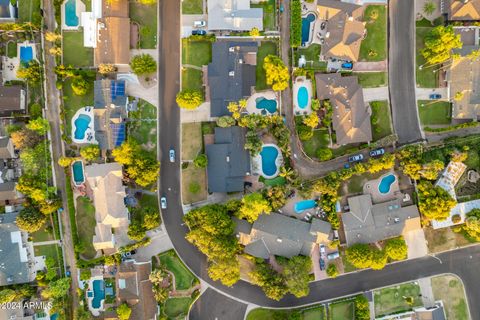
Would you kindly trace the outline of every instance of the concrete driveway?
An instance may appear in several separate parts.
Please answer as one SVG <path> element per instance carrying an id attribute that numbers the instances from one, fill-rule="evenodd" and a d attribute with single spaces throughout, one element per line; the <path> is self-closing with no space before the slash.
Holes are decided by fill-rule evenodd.
<path id="1" fill-rule="evenodd" d="M 166 232 L 163 224 L 158 228 L 147 232 L 147 236 L 149 236 L 152 240 L 148 246 L 137 249 L 137 252 L 134 257 L 138 261 L 151 261 L 152 256 L 155 256 L 161 253 L 169 250 L 173 248 L 172 243 Z"/>
<path id="2" fill-rule="evenodd" d="M 416 88 L 416 96 L 417 100 L 429 100 L 430 98 L 429 99 L 430 94 L 440 94 L 441 96 L 441 100 L 445 100 L 444 99 L 448 100 L 449 98 L 449 92 L 448 88 Z"/>
<path id="3" fill-rule="evenodd" d="M 371 88 L 362 88 L 365 102 L 376 101 L 389 100 L 389 91 L 387 86 L 383 87 Z"/>
<path id="4" fill-rule="evenodd" d="M 418 230 L 407 232 L 404 236 L 404 238 L 408 247 L 408 259 L 413 259 L 422 257 L 428 254 L 428 250 L 424 233 L 422 229 Z"/>

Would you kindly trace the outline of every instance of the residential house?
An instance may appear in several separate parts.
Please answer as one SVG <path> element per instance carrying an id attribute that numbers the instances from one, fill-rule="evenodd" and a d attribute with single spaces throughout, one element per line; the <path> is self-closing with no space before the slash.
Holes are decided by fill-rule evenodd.
<path id="1" fill-rule="evenodd" d="M 252 93 L 252 89 L 256 84 L 256 69 L 258 45 L 254 42 L 216 41 L 212 46 L 212 62 L 208 65 L 206 78 L 207 80 L 206 87 L 207 101 L 210 101 L 212 117 L 218 117 L 232 114 L 227 109 L 229 102 L 237 102 L 241 99 L 247 99 Z"/>
<path id="2" fill-rule="evenodd" d="M 15 222 L 18 212 L 8 212 L 0 216 L 0 286 L 26 283 L 31 282 L 35 279 L 36 273 L 34 268 L 35 264 L 33 248 L 32 244 L 28 239 L 28 233 L 20 230 Z"/>
<path id="3" fill-rule="evenodd" d="M 281 256 L 289 258 L 299 255 L 310 256 L 312 250 L 315 244 L 328 243 L 331 238 L 331 227 L 330 223 L 317 219 L 313 219 L 311 223 L 307 222 L 280 214 L 271 212 L 270 214 L 262 214 L 252 225 L 246 221 L 235 218 L 236 226 L 235 232 L 240 243 L 245 246 L 245 252 L 253 256 L 266 259 L 273 255 Z"/>
<path id="4" fill-rule="evenodd" d="M 149 278 L 152 268 L 151 262 L 137 262 L 134 260 L 128 260 L 121 263 L 116 276 L 117 300 L 119 304 L 126 302 L 131 308 L 132 312 L 129 319 L 148 320 L 152 320 L 157 319 L 158 306 L 153 294 L 152 284 Z"/>
<path id="5" fill-rule="evenodd" d="M 445 0 L 446 7 L 447 19 L 451 21 L 475 21 L 480 20 L 480 0 Z"/>
<path id="6" fill-rule="evenodd" d="M 94 118 L 95 138 L 102 150 L 111 150 L 119 146 L 124 142 L 126 135 L 126 127 L 125 123 L 126 115 L 126 108 L 128 101 L 126 93 L 126 85 L 124 80 L 114 80 L 105 79 L 94 81 Z"/>
<path id="7" fill-rule="evenodd" d="M 398 313 L 393 316 L 391 315 L 383 316 L 385 317 L 376 318 L 376 320 L 392 320 L 396 319 L 401 320 L 447 320 L 446 316 L 442 301 L 436 301 L 434 305 L 430 307 L 426 307 L 424 306 L 420 307 L 416 307 L 412 310 L 401 313 Z"/>
<path id="8" fill-rule="evenodd" d="M 244 149 L 246 129 L 236 126 L 233 127 L 224 128 L 216 127 L 215 129 L 214 144 L 206 145 L 206 153 L 208 160 L 207 170 L 208 180 L 208 188 L 209 192 L 239 192 L 244 190 L 244 185 L 245 177 L 251 174 L 250 159 L 249 151 Z"/>
<path id="9" fill-rule="evenodd" d="M 23 200 L 23 196 L 20 192 L 16 190 L 17 180 L 21 174 L 21 170 L 18 161 L 17 156 L 15 153 L 13 144 L 10 138 L 4 137 L 0 139 L 0 205 L 8 205 L 17 204 Z"/>
<path id="10" fill-rule="evenodd" d="M 207 2 L 208 6 L 208 30 L 213 31 L 219 31 L 223 30 L 230 31 L 249 31 L 254 28 L 258 28 L 258 30 L 263 30 L 263 8 L 251 8 L 250 0 L 210 0 Z"/>
<path id="11" fill-rule="evenodd" d="M 130 61 L 130 30 L 129 7 L 128 1 L 92 0 L 91 8 L 92 12 L 85 12 L 81 14 L 81 22 L 84 32 L 84 46 L 94 48 L 94 66 L 103 64 L 127 65 Z"/>
<path id="12" fill-rule="evenodd" d="M 17 85 L 7 86 L 0 85 L 0 117 L 11 117 L 17 114 L 26 114 L 26 95 L 25 91 L 22 86 Z"/>
<path id="13" fill-rule="evenodd" d="M 357 243 L 372 243 L 399 236 L 407 236 L 407 233 L 414 231 L 421 230 L 420 218 L 417 206 L 413 205 L 402 207 L 402 203 L 401 199 L 396 199 L 374 205 L 370 194 L 357 196 L 348 198 L 349 211 L 342 214 L 343 227 L 345 234 L 347 247 Z"/>
<path id="14" fill-rule="evenodd" d="M 449 94 L 452 100 L 452 118 L 454 123 L 458 123 L 470 121 L 477 121 L 480 117 L 480 93 L 477 89 L 480 85 L 480 79 L 477 74 L 480 74 L 480 59 L 471 57 L 470 53 L 480 50 L 479 39 L 480 28 L 476 27 L 458 27 L 454 28 L 455 34 L 460 35 L 463 45 L 461 49 L 455 49 L 454 52 L 458 57 L 454 59 L 447 70 L 446 77 L 448 82 Z"/>
<path id="15" fill-rule="evenodd" d="M 360 52 L 360 46 L 365 34 L 365 26 L 362 20 L 364 10 L 362 6 L 337 0 L 318 0 L 317 5 L 317 21 L 326 22 L 325 32 L 321 41 L 321 55 L 325 58 L 336 58 L 351 61 L 358 61 Z"/>
<path id="16" fill-rule="evenodd" d="M 342 77 L 339 73 L 327 74 L 322 74 L 318 73 L 315 75 L 316 81 L 317 98 L 320 100 L 329 100 L 333 108 L 332 126 L 336 134 L 336 144 L 341 145 L 370 142 L 372 138 L 371 123 L 370 119 L 371 115 L 371 110 L 365 102 L 362 89 L 358 83 L 358 78 L 355 76 Z"/>
<path id="17" fill-rule="evenodd" d="M 6 1 L 2 1 L 0 4 L 0 23 L 14 23 L 16 18 L 18 17 L 18 4 L 15 2 Z"/>
<path id="18" fill-rule="evenodd" d="M 122 167 L 119 163 L 113 162 L 114 163 L 96 164 L 85 166 L 85 172 L 87 192 L 93 201 L 95 209 L 95 218 L 96 220 L 95 233 L 93 237 L 93 245 L 96 250 L 102 250 L 113 253 L 120 246 L 128 243 L 128 236 L 126 236 L 129 223 L 129 213 L 124 201 L 126 195 L 125 188 L 122 181 L 123 178 Z"/>

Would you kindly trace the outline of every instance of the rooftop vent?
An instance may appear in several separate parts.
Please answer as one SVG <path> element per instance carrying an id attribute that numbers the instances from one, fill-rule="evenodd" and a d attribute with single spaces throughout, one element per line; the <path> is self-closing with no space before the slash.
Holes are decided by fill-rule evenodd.
<path id="1" fill-rule="evenodd" d="M 277 238 L 276 240 L 277 242 L 282 243 L 283 240 L 281 238 Z"/>
<path id="2" fill-rule="evenodd" d="M 235 71 L 230 71 L 229 74 L 229 76 L 234 77 L 235 75 Z"/>
<path id="3" fill-rule="evenodd" d="M 235 47 L 230 47 L 229 50 L 229 52 L 235 52 Z"/>

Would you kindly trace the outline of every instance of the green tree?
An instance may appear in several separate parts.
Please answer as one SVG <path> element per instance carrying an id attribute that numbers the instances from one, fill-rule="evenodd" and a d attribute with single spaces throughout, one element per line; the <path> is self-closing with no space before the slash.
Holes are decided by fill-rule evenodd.
<path id="1" fill-rule="evenodd" d="M 160 220 L 161 220 L 159 211 L 152 208 L 145 208 L 143 211 L 143 227 L 147 230 L 151 230 L 158 227 L 160 224 Z"/>
<path id="2" fill-rule="evenodd" d="M 395 156 L 392 154 L 387 153 L 382 156 L 383 157 L 375 158 L 371 158 L 369 159 L 367 164 L 368 172 L 372 173 L 373 174 L 381 171 L 390 169 L 394 167 L 395 163 Z"/>
<path id="3" fill-rule="evenodd" d="M 268 201 L 263 196 L 261 193 L 252 193 L 245 196 L 242 200 L 242 205 L 238 212 L 238 217 L 241 219 L 245 219 L 251 223 L 257 220 L 262 213 L 269 214 L 272 210 Z"/>
<path id="4" fill-rule="evenodd" d="M 351 264 L 357 268 L 368 268 L 372 265 L 373 254 L 372 250 L 369 245 L 357 243 L 346 249 L 346 258 Z"/>
<path id="5" fill-rule="evenodd" d="M 398 238 L 394 238 L 387 240 L 385 248 L 385 252 L 388 257 L 394 260 L 402 260 L 407 258 L 408 249 L 405 240 L 401 237 L 396 237 Z"/>
<path id="6" fill-rule="evenodd" d="M 253 130 L 248 130 L 246 136 L 246 141 L 244 145 L 245 149 L 250 151 L 251 156 L 255 156 L 259 154 L 261 150 L 263 144 L 261 140 L 258 136 L 256 132 Z"/>
<path id="7" fill-rule="evenodd" d="M 256 27 L 255 27 L 251 29 L 249 33 L 251 37 L 256 37 L 260 36 L 260 32 L 258 28 Z"/>
<path id="8" fill-rule="evenodd" d="M 223 117 L 219 117 L 216 122 L 218 126 L 223 128 L 228 127 L 230 127 L 236 124 L 234 123 L 236 122 L 234 118 L 230 116 L 221 116 Z"/>
<path id="9" fill-rule="evenodd" d="M 146 230 L 142 224 L 137 221 L 133 221 L 129 224 L 128 228 L 128 232 L 127 233 L 129 238 L 133 240 L 138 241 L 142 240 L 146 235 Z"/>
<path id="10" fill-rule="evenodd" d="M 157 64 L 156 62 L 151 55 L 147 54 L 141 54 L 133 57 L 130 63 L 130 66 L 133 72 L 137 75 L 143 75 L 150 74 L 156 72 L 157 68 Z"/>
<path id="11" fill-rule="evenodd" d="M 41 229 L 47 220 L 47 217 L 34 207 L 30 206 L 21 210 L 19 214 L 16 218 L 16 223 L 19 228 L 24 231 L 31 233 L 35 232 Z"/>
<path id="12" fill-rule="evenodd" d="M 199 107 L 204 101 L 203 95 L 201 91 L 193 89 L 185 89 L 181 91 L 176 95 L 176 101 L 179 107 L 189 110 L 193 110 Z"/>
<path id="13" fill-rule="evenodd" d="M 71 278 L 63 278 L 56 280 L 49 283 L 47 287 L 41 292 L 41 296 L 45 299 L 57 299 L 63 297 L 67 295 L 70 287 Z"/>
<path id="14" fill-rule="evenodd" d="M 238 260 L 236 257 L 233 259 L 223 259 L 210 262 L 208 269 L 208 274 L 211 279 L 215 281 L 219 280 L 224 285 L 230 287 L 240 280 L 240 265 Z"/>
<path id="15" fill-rule="evenodd" d="M 318 149 L 317 148 L 316 154 L 317 158 L 321 161 L 325 161 L 329 160 L 333 157 L 333 153 L 331 149 L 323 147 Z"/>
<path id="16" fill-rule="evenodd" d="M 48 131 L 50 128 L 48 121 L 48 120 L 38 117 L 40 118 L 33 119 L 28 122 L 26 126 L 27 129 L 34 131 L 40 135 L 45 135 Z"/>
<path id="17" fill-rule="evenodd" d="M 473 209 L 466 214 L 465 223 L 463 227 L 463 229 L 468 235 L 470 237 L 476 241 L 480 241 L 480 209 Z"/>
<path id="18" fill-rule="evenodd" d="M 268 265 L 262 261 L 261 263 L 256 263 L 253 271 L 248 274 L 250 278 L 252 283 L 261 287 L 264 292 L 266 296 L 274 300 L 280 300 L 288 291 L 283 279 L 280 274 L 279 274 Z"/>
<path id="19" fill-rule="evenodd" d="M 63 157 L 63 156 L 59 158 L 58 163 L 61 167 L 65 168 L 70 166 L 73 162 L 75 159 L 76 158 L 68 157 Z"/>
<path id="20" fill-rule="evenodd" d="M 279 259 L 279 263 L 283 266 L 283 270 L 282 274 L 285 279 L 286 286 L 290 293 L 291 293 L 298 298 L 306 296 L 309 294 L 309 285 L 310 273 L 312 269 L 312 263 L 310 257 L 302 256 L 295 256 L 289 259 Z"/>
<path id="21" fill-rule="evenodd" d="M 303 124 L 313 129 L 314 129 L 318 126 L 319 122 L 319 118 L 316 112 L 312 112 L 311 114 L 303 118 L 302 123 L 303 121 Z"/>
<path id="22" fill-rule="evenodd" d="M 42 137 L 36 132 L 27 128 L 22 128 L 24 129 L 17 130 L 11 133 L 10 137 L 16 149 L 22 150 L 26 148 L 31 148 L 35 146 L 41 141 Z"/>
<path id="23" fill-rule="evenodd" d="M 99 146 L 94 144 L 90 144 L 90 145 L 82 147 L 80 150 L 80 155 L 87 161 L 93 161 L 97 159 L 100 155 L 100 150 Z"/>
<path id="24" fill-rule="evenodd" d="M 284 186 L 273 186 L 275 187 L 271 187 L 264 190 L 264 196 L 269 202 L 271 209 L 274 211 L 278 210 L 286 204 L 287 196 L 286 198 L 287 188 Z"/>
<path id="25" fill-rule="evenodd" d="M 357 295 L 355 299 L 354 306 L 355 304 L 355 320 L 369 320 L 370 318 L 370 311 L 368 299 L 363 295 Z"/>
<path id="26" fill-rule="evenodd" d="M 0 303 L 6 303 L 14 301 L 17 297 L 17 295 L 16 291 L 8 288 L 7 288 L 0 290 Z"/>
<path id="27" fill-rule="evenodd" d="M 75 95 L 80 96 L 81 96 L 85 95 L 88 91 L 90 87 L 90 82 L 86 79 L 81 76 L 78 76 L 74 78 L 71 84 L 71 87 Z"/>
<path id="28" fill-rule="evenodd" d="M 302 124 L 303 125 L 299 125 L 297 128 L 298 135 L 300 140 L 305 141 L 306 141 L 310 140 L 313 136 L 314 132 L 313 132 L 312 128 Z"/>
<path id="29" fill-rule="evenodd" d="M 425 45 L 421 52 L 422 55 L 428 64 L 435 64 L 442 63 L 446 61 L 452 57 L 452 50 L 462 48 L 462 44 L 460 34 L 455 34 L 454 30 L 452 26 L 446 26 L 441 25 L 434 28 L 429 32 L 425 38 Z"/>
<path id="30" fill-rule="evenodd" d="M 421 181 L 418 185 L 419 211 L 426 219 L 430 220 L 434 220 L 441 221 L 446 220 L 450 215 L 450 211 L 456 206 L 456 202 L 447 191 L 437 186 L 433 186 L 429 181 Z"/>
<path id="31" fill-rule="evenodd" d="M 263 70 L 264 68 L 266 75 L 266 81 L 267 85 L 271 85 L 274 91 L 281 91 L 285 89 L 289 86 L 289 82 L 290 76 L 287 68 L 279 57 L 274 55 L 269 55 L 264 58 Z"/>
<path id="32" fill-rule="evenodd" d="M 208 160 L 206 155 L 204 154 L 200 154 L 195 157 L 194 162 L 195 167 L 200 168 L 206 168 L 208 164 Z"/>
<path id="33" fill-rule="evenodd" d="M 433 14 L 436 9 L 436 6 L 434 2 L 432 1 L 428 1 L 427 3 L 426 1 L 423 7 L 423 11 L 425 15 L 429 16 Z"/>
<path id="34" fill-rule="evenodd" d="M 128 320 L 130 317 L 132 311 L 130 307 L 129 307 L 127 303 L 122 303 L 121 305 L 117 307 L 117 315 L 120 320 Z"/>
<path id="35" fill-rule="evenodd" d="M 383 250 L 373 250 L 372 253 L 372 262 L 370 266 L 373 270 L 380 270 L 384 268 L 387 263 L 388 256 L 387 255 Z"/>
<path id="36" fill-rule="evenodd" d="M 115 161 L 118 162 L 123 165 L 129 165 L 133 164 L 135 156 L 135 154 L 139 149 L 139 147 L 137 143 L 133 140 L 127 140 L 118 147 L 112 150 L 112 157 L 113 155 Z"/>
<path id="37" fill-rule="evenodd" d="M 329 263 L 327 268 L 326 271 L 327 275 L 331 278 L 336 278 L 339 274 L 339 273 L 335 264 L 331 263 Z"/>
<path id="38" fill-rule="evenodd" d="M 290 43 L 291 47 L 297 47 L 301 46 L 302 42 L 302 9 L 300 0 L 292 0 L 290 3 L 290 9 L 291 13 L 290 22 Z"/>
<path id="39" fill-rule="evenodd" d="M 17 77 L 24 80 L 29 84 L 33 86 L 35 86 L 39 84 L 41 80 L 42 76 L 41 75 L 41 69 L 39 63 L 35 60 L 31 60 L 27 65 L 21 64 L 17 72 Z"/>

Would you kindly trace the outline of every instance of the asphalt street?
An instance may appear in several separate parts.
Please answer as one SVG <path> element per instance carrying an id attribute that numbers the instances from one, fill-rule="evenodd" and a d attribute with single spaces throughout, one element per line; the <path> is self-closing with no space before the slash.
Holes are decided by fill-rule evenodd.
<path id="1" fill-rule="evenodd" d="M 419 259 L 406 261 L 389 265 L 384 270 L 378 271 L 367 270 L 342 276 L 336 279 L 331 279 L 310 283 L 310 295 L 299 299 L 289 295 L 278 301 L 268 299 L 260 288 L 244 281 L 240 281 L 230 288 L 213 281 L 208 276 L 206 269 L 207 265 L 205 257 L 192 245 L 185 240 L 185 235 L 188 230 L 182 220 L 183 214 L 180 187 L 180 162 L 170 163 L 168 159 L 168 150 L 173 147 L 177 152 L 177 160 L 180 153 L 180 114 L 174 98 L 180 87 L 180 0 L 175 1 L 160 1 L 159 10 L 159 130 L 160 151 L 159 156 L 161 163 L 159 194 L 167 198 L 168 206 L 166 210 L 162 210 L 162 218 L 169 236 L 179 256 L 194 273 L 216 289 L 242 301 L 266 307 L 294 307 L 331 299 L 401 282 L 414 280 L 422 277 L 450 272 L 459 275 L 465 283 L 473 319 L 480 319 L 480 288 L 476 271 L 480 266 L 480 246 L 465 248 L 439 255 L 442 263 L 437 259 L 429 256 Z M 194 307 L 203 314 L 201 319 L 207 319 L 216 302 L 207 296 L 207 304 L 199 300 L 199 306 L 208 305 L 208 307 Z M 282 38 L 289 32 L 282 29 Z M 414 5 L 410 1 L 402 0 Z"/>
<path id="2" fill-rule="evenodd" d="M 189 314 L 189 319 L 192 320 L 243 320 L 247 305 L 225 296 L 214 290 L 209 287 L 193 305 Z"/>
<path id="3" fill-rule="evenodd" d="M 414 0 L 390 0 L 389 5 L 389 79 L 390 101 L 393 117 L 394 128 L 397 135 L 399 144 L 405 144 L 422 140 L 415 95 L 415 24 L 414 19 L 415 15 Z"/>

